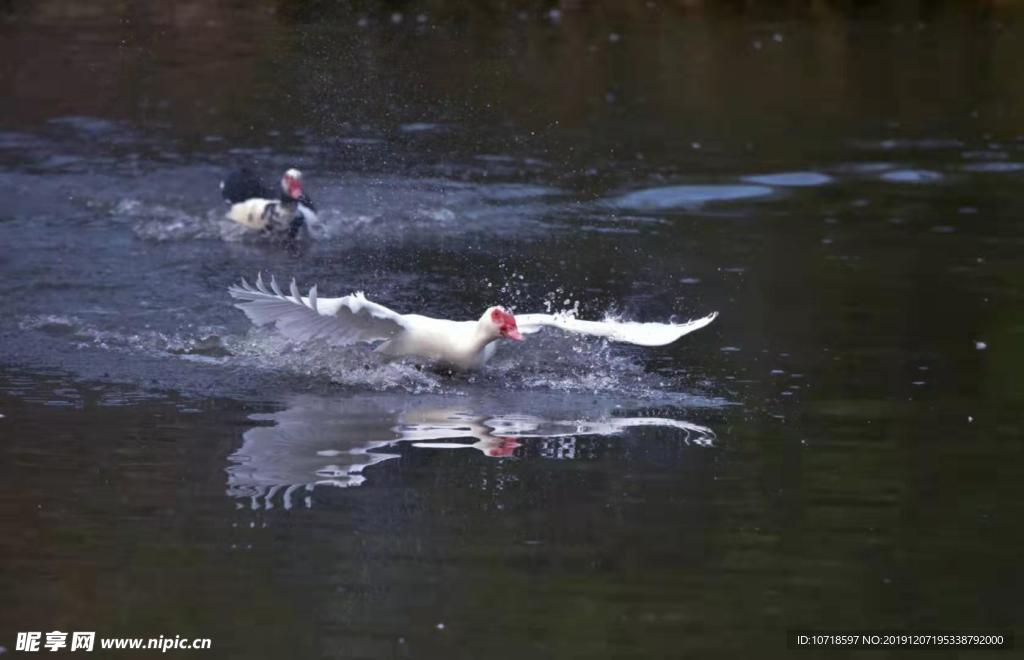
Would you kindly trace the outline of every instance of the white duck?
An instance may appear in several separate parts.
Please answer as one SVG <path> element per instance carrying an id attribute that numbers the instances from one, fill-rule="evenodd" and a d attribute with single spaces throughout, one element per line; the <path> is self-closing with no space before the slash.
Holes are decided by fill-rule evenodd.
<path id="1" fill-rule="evenodd" d="M 625 322 L 616 320 L 584 321 L 562 314 L 526 314 L 514 316 L 501 307 L 489 307 L 478 321 L 451 321 L 414 314 L 400 314 L 368 300 L 361 292 L 339 298 L 320 298 L 314 285 L 305 297 L 301 296 L 294 279 L 290 287 L 290 295 L 283 294 L 272 277 L 269 290 L 259 275 L 255 288 L 243 279 L 240 285 L 229 287 L 229 295 L 243 302 L 235 304 L 258 326 L 274 324 L 279 332 L 296 341 L 319 339 L 336 346 L 365 342 L 382 342 L 375 350 L 388 358 L 416 357 L 459 370 L 480 369 L 494 353 L 497 340 L 504 338 L 518 340 L 545 327 L 552 327 L 574 333 L 603 337 L 609 340 L 647 346 L 666 345 L 711 323 L 717 316 L 717 312 L 682 324 Z"/>
<path id="2" fill-rule="evenodd" d="M 303 226 L 317 222 L 317 217 L 313 203 L 303 190 L 301 172 L 293 168 L 288 169 L 282 176 L 279 195 L 276 200 L 272 191 L 263 184 L 255 174 L 245 168 L 228 173 L 220 185 L 223 197 L 231 206 L 225 217 L 243 226 L 269 234 L 280 235 L 293 239 L 297 237 Z"/>

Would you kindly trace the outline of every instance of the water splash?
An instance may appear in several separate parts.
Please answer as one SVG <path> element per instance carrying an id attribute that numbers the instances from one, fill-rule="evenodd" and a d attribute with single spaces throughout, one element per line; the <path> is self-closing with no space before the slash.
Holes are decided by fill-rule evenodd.
<path id="1" fill-rule="evenodd" d="M 181 209 L 158 204 L 147 203 L 136 199 L 123 199 L 117 203 L 111 211 L 111 215 L 118 219 L 129 221 L 136 236 L 142 239 L 160 242 L 219 238 L 222 234 L 221 224 L 232 224 L 223 219 L 223 214 L 219 214 L 212 210 L 203 215 L 197 215 Z"/>
<path id="2" fill-rule="evenodd" d="M 413 232 L 425 233 L 434 232 L 450 232 L 456 229 L 458 217 L 453 210 L 444 206 L 420 206 L 400 212 L 387 214 L 380 213 L 372 214 L 352 213 L 335 209 L 326 209 L 319 212 L 319 222 L 308 224 L 309 235 L 318 240 L 355 239 L 366 239 L 399 238 Z"/>
<path id="3" fill-rule="evenodd" d="M 242 335 L 231 334 L 224 326 L 204 325 L 176 331 L 113 328 L 99 325 L 80 316 L 43 314 L 22 316 L 17 324 L 22 331 L 42 333 L 77 351 L 88 350 L 203 363 L 221 369 L 239 369 L 255 374 L 272 374 L 349 388 L 356 391 L 463 394 L 483 390 L 545 391 L 614 394 L 652 400 L 675 400 L 685 388 L 685 375 L 668 376 L 646 370 L 638 349 L 593 338 L 557 333 L 538 333 L 522 343 L 501 342 L 495 356 L 481 372 L 452 373 L 410 360 L 387 361 L 365 344 L 334 348 L 318 342 L 296 344 L 267 328 L 252 328 Z"/>
<path id="4" fill-rule="evenodd" d="M 254 329 L 244 337 L 231 337 L 225 341 L 232 354 L 234 364 L 267 371 L 273 371 L 322 380 L 351 388 L 375 391 L 397 390 L 412 393 L 434 392 L 445 390 L 450 387 L 442 375 L 402 361 L 387 362 L 365 345 L 333 347 L 317 342 L 295 344 L 269 330 Z"/>

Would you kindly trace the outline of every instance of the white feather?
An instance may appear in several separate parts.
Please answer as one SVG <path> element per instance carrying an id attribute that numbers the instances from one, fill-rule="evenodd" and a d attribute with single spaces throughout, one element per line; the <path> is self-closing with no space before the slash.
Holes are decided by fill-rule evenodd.
<path id="1" fill-rule="evenodd" d="M 531 334 L 539 331 L 545 327 L 554 327 L 568 332 L 602 337 L 614 341 L 646 346 L 660 346 L 672 343 L 683 336 L 706 326 L 716 319 L 717 311 L 707 316 L 681 324 L 663 323 L 646 323 L 614 320 L 594 321 L 585 321 L 563 314 L 529 314 L 515 315 L 521 334 Z"/>
<path id="2" fill-rule="evenodd" d="M 402 316 L 383 306 L 369 301 L 360 293 L 338 298 L 322 298 L 317 296 L 316 287 L 311 288 L 309 297 L 301 297 L 293 280 L 291 287 L 291 296 L 284 295 L 272 278 L 269 291 L 260 276 L 253 287 L 243 279 L 241 285 L 229 287 L 229 294 L 240 302 L 235 305 L 245 312 L 252 322 L 259 326 L 273 324 L 284 336 L 297 341 L 323 340 L 332 345 L 345 345 L 361 342 L 370 342 L 390 339 L 407 328 Z"/>
<path id="3" fill-rule="evenodd" d="M 287 229 L 297 214 L 302 215 L 304 219 L 316 222 L 316 215 L 303 205 L 295 203 L 283 203 L 277 200 L 253 198 L 232 205 L 226 215 L 228 219 L 251 229 L 258 230 L 268 229 L 279 231 Z"/>
<path id="4" fill-rule="evenodd" d="M 252 229 L 261 230 L 267 227 L 270 214 L 267 206 L 276 203 L 272 200 L 254 198 L 243 202 L 237 203 L 232 205 L 226 215 L 227 218 L 237 223 Z"/>

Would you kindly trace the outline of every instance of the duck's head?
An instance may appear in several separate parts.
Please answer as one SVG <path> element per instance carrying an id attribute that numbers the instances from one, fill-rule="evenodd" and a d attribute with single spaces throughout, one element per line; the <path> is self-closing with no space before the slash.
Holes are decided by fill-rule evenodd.
<path id="1" fill-rule="evenodd" d="M 294 168 L 290 168 L 283 175 L 281 181 L 281 189 L 283 197 L 298 200 L 303 197 L 302 177 L 302 173 L 298 170 Z"/>
<path id="2" fill-rule="evenodd" d="M 489 457 L 496 458 L 503 458 L 513 456 L 515 449 L 521 446 L 514 437 L 506 436 L 497 436 L 489 438 L 478 444 L 479 449 Z"/>
<path id="3" fill-rule="evenodd" d="M 495 306 L 488 309 L 481 318 L 479 323 L 489 335 L 498 338 L 506 338 L 519 341 L 523 341 L 523 337 L 518 329 L 515 317 L 503 308 Z"/>

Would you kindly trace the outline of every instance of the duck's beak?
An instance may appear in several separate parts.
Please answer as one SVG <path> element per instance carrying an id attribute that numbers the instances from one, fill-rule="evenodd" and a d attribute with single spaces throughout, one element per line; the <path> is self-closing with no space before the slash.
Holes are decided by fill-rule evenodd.
<path id="1" fill-rule="evenodd" d="M 518 341 L 523 341 L 524 339 L 522 335 L 516 327 L 511 327 L 505 328 L 502 331 L 503 336 L 510 339 Z"/>

